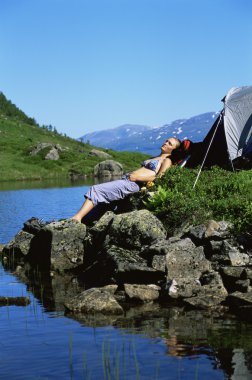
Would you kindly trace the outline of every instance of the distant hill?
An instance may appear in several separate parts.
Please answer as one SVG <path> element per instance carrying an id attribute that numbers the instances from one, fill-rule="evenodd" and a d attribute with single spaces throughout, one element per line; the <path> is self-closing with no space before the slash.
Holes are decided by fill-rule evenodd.
<path id="1" fill-rule="evenodd" d="M 10 118 L 13 120 L 21 121 L 30 125 L 36 125 L 36 122 L 34 118 L 29 117 L 14 104 L 9 100 L 8 100 L 2 92 L 0 92 L 0 117 L 3 118 Z"/>
<path id="2" fill-rule="evenodd" d="M 92 177 L 94 166 L 99 162 L 104 160 L 104 158 L 89 154 L 91 150 L 96 147 L 86 143 L 81 142 L 58 133 L 55 127 L 50 126 L 39 126 L 34 119 L 29 117 L 0 92 L 0 181 L 15 180 L 33 179 L 87 177 Z M 112 150 L 105 150 L 111 155 L 111 159 L 118 161 L 123 165 L 124 171 L 130 171 L 137 167 L 147 156 L 143 154 L 130 152 L 116 152 Z M 50 160 L 46 159 L 49 150 L 48 143 L 55 146 L 59 146 L 59 160 Z M 46 143 L 44 148 L 36 155 L 31 155 L 31 153 L 40 143 Z"/>
<path id="3" fill-rule="evenodd" d="M 148 126 L 127 124 L 115 128 L 98 131 L 86 134 L 79 138 L 80 141 L 88 142 L 97 146 L 122 151 L 126 150 L 135 152 L 137 151 L 154 155 L 159 152 L 160 143 L 169 136 L 173 136 L 182 140 L 186 138 L 190 139 L 195 142 L 202 141 L 210 128 L 219 114 L 218 112 L 209 112 L 186 119 L 180 119 L 156 128 Z"/>

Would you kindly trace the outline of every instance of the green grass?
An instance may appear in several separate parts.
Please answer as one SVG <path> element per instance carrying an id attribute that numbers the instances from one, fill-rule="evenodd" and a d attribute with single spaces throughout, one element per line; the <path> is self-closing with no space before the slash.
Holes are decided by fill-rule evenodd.
<path id="1" fill-rule="evenodd" d="M 148 208 L 159 216 L 171 234 L 184 223 L 199 223 L 211 219 L 220 220 L 224 219 L 232 222 L 236 231 L 252 232 L 252 171 L 229 172 L 216 168 L 203 171 L 194 190 L 192 188 L 197 174 L 197 170 L 175 168 L 170 170 L 160 179 L 155 182 L 155 195 L 145 204 Z M 85 176 L 92 177 L 94 166 L 105 159 L 103 158 L 89 155 L 93 146 L 59 134 L 52 126 L 40 127 L 35 120 L 27 116 L 13 104 L 0 92 L 0 181 L 68 178 L 71 173 L 81 177 Z M 125 172 L 133 170 L 139 166 L 141 162 L 149 156 L 145 154 L 128 152 L 117 152 L 110 150 L 100 149 L 110 154 L 112 159 L 121 163 Z M 56 161 L 47 160 L 43 159 L 48 151 L 48 147 L 35 156 L 30 155 L 31 150 L 38 144 L 46 142 L 55 143 L 67 149 L 60 153 L 60 159 Z"/>
<path id="2" fill-rule="evenodd" d="M 89 155 L 89 153 L 94 147 L 88 144 L 82 143 L 68 137 L 60 135 L 59 133 L 50 131 L 37 125 L 28 124 L 6 116 L 0 115 L 0 181 L 32 179 L 65 178 L 69 177 L 70 173 L 74 173 L 80 176 L 92 176 L 94 167 L 98 163 L 104 160 L 104 158 Z M 115 160 L 121 163 L 125 172 L 132 170 L 139 166 L 142 160 L 146 159 L 147 155 L 139 153 L 123 152 L 116 152 L 111 150 L 99 149 L 109 153 L 112 157 L 111 159 Z M 67 150 L 60 153 L 60 159 L 56 161 L 46 160 L 44 158 L 48 150 L 48 147 L 35 156 L 30 155 L 31 150 L 38 144 L 46 142 L 58 144 Z"/>
<path id="3" fill-rule="evenodd" d="M 198 170 L 174 167 L 169 170 L 162 178 L 156 181 L 154 189 L 154 196 L 146 202 L 146 206 L 152 211 L 159 216 L 171 235 L 175 230 L 185 224 L 196 224 L 203 223 L 210 219 L 230 221 L 233 224 L 235 232 L 252 232 L 252 170 L 232 172 L 226 171 L 216 167 L 209 170 L 203 170 L 195 189 L 192 189 Z"/>

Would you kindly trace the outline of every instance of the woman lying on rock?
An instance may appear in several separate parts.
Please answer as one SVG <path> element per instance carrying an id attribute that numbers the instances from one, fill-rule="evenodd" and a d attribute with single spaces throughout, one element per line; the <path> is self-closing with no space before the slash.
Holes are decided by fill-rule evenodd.
<path id="1" fill-rule="evenodd" d="M 164 174 L 172 165 L 171 153 L 176 149 L 179 148 L 181 143 L 178 139 L 171 137 L 166 140 L 162 145 L 160 155 L 156 157 L 147 160 L 143 162 L 142 167 L 132 172 L 125 174 L 122 179 L 96 185 L 92 186 L 85 195 L 86 200 L 80 209 L 72 218 L 72 219 L 80 222 L 94 207 L 102 203 L 108 204 L 114 201 L 122 199 L 129 195 L 139 191 L 143 182 L 153 181 L 156 177 Z"/>

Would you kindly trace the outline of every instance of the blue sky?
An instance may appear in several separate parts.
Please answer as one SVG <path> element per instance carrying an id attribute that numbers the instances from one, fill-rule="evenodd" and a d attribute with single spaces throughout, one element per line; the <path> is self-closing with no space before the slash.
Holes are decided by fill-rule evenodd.
<path id="1" fill-rule="evenodd" d="M 179 118 L 187 118 L 204 112 L 221 110 L 222 105 L 220 100 L 232 86 L 252 85 L 252 2 L 248 0 L 0 0 L 0 89 L 9 99 L 30 116 L 35 118 L 39 124 L 52 124 L 59 131 L 73 137 L 79 137 L 87 132 L 114 127 L 127 123 L 155 126 L 164 124 Z"/>

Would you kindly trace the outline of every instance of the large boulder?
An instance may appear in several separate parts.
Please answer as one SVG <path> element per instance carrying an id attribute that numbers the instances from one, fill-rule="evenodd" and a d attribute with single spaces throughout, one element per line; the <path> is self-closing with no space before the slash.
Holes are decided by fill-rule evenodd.
<path id="1" fill-rule="evenodd" d="M 87 281 L 95 286 L 113 281 L 118 284 L 129 283 L 134 283 L 147 284 L 164 280 L 164 273 L 154 269 L 149 266 L 146 260 L 141 257 L 138 250 L 128 249 L 112 245 L 108 245 L 103 247 L 102 247 L 98 254 L 93 256 L 93 261 L 84 271 L 82 275 L 83 277 L 83 281 Z M 93 279 L 95 279 L 95 283 L 92 283 Z"/>
<path id="2" fill-rule="evenodd" d="M 86 234 L 86 226 L 71 219 L 65 219 L 67 220 L 53 222 L 44 226 L 37 236 L 38 243 L 40 241 L 44 248 L 49 254 L 51 269 L 61 272 L 71 269 L 73 269 L 83 264 L 84 254 L 84 241 Z"/>
<path id="3" fill-rule="evenodd" d="M 42 222 L 36 218 L 32 218 L 24 223 L 24 227 L 3 249 L 3 254 L 8 260 L 8 264 L 21 264 L 25 261 L 42 268 L 56 270 L 60 272 L 78 267 L 79 265 L 83 264 L 84 250 L 84 241 L 86 234 L 86 226 L 82 224 L 70 219 L 54 222 Z"/>
<path id="4" fill-rule="evenodd" d="M 167 279 L 170 280 L 174 278 L 178 279 L 179 278 L 193 278 L 198 280 L 202 274 L 211 270 L 211 264 L 205 257 L 203 247 L 196 247 L 192 241 L 189 238 L 185 238 L 169 246 L 169 251 L 166 256 Z"/>
<path id="5" fill-rule="evenodd" d="M 166 236 L 166 232 L 161 222 L 152 213 L 147 210 L 136 210 L 121 214 L 115 214 L 108 210 L 95 224 L 89 231 L 91 240 L 90 241 L 92 251 L 99 243 L 99 247 L 106 245 L 115 245 L 119 247 L 123 247 L 126 249 L 134 249 L 142 252 L 150 245 L 154 245 L 159 240 L 164 240 Z"/>
<path id="6" fill-rule="evenodd" d="M 117 215 L 112 212 L 107 212 L 89 231 L 86 241 L 87 246 L 86 250 L 88 266 L 83 274 L 84 278 L 92 279 L 94 276 L 103 282 L 113 280 L 121 284 L 125 282 L 134 283 L 150 283 L 163 280 L 165 276 L 163 272 L 151 266 L 147 259 L 143 258 L 141 254 L 145 247 L 153 243 L 159 239 L 164 239 L 166 235 L 163 225 L 153 214 L 146 210 L 140 210 Z"/>
<path id="7" fill-rule="evenodd" d="M 42 150 L 46 148 L 51 148 L 55 146 L 55 144 L 51 143 L 40 143 L 38 144 L 31 150 L 30 155 L 32 156 L 36 155 Z"/>
<path id="8" fill-rule="evenodd" d="M 150 211 L 146 210 L 140 210 L 138 211 L 134 211 L 127 213 L 115 215 L 111 224 L 109 228 L 109 240 L 112 244 L 129 249 L 133 248 L 134 249 L 143 250 L 144 247 L 152 244 L 156 241 L 160 239 L 164 239 L 166 236 L 166 232 L 160 220 L 155 217 Z"/>
<path id="9" fill-rule="evenodd" d="M 59 145 L 61 144 L 56 144 L 48 142 L 49 143 L 40 143 L 34 147 L 30 153 L 30 155 L 34 156 L 38 154 L 40 152 L 44 150 L 45 152 L 44 159 L 47 160 L 58 160 L 60 157 L 59 153 L 68 149 L 69 148 L 64 148 Z"/>
<path id="10" fill-rule="evenodd" d="M 203 247 L 196 247 L 192 241 L 188 237 L 179 241 L 169 245 L 169 251 L 166 255 L 167 284 L 168 295 L 173 298 L 181 298 L 190 297 L 197 294 L 201 285 L 200 278 L 204 273 L 211 271 L 211 264 L 205 257 Z"/>
<path id="11" fill-rule="evenodd" d="M 120 163 L 113 160 L 106 160 L 97 164 L 94 168 L 94 176 L 97 177 L 111 177 L 122 176 L 123 172 L 123 168 L 121 164 Z"/>

